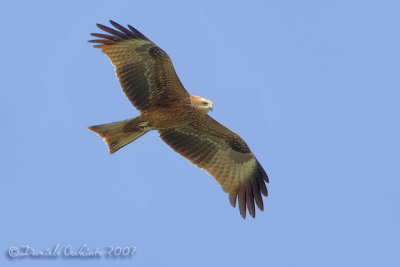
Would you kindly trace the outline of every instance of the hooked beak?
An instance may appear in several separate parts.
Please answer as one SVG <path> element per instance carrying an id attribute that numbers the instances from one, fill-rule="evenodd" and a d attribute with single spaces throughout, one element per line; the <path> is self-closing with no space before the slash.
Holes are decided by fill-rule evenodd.
<path id="1" fill-rule="evenodd" d="M 210 107 L 210 111 L 213 111 L 213 103 Z"/>

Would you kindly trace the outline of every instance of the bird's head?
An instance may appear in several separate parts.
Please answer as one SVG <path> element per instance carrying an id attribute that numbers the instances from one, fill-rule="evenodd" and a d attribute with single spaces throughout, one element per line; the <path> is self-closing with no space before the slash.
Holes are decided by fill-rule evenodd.
<path id="1" fill-rule="evenodd" d="M 209 100 L 201 97 L 195 96 L 191 96 L 191 104 L 193 108 L 202 112 L 207 113 L 211 110 L 212 112 L 213 108 L 213 103 Z"/>

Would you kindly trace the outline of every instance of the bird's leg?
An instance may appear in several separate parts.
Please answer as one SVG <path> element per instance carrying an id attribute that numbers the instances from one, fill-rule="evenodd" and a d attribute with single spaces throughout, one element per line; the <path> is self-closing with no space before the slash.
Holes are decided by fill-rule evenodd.
<path id="1" fill-rule="evenodd" d="M 139 124 L 139 128 L 143 131 L 147 131 L 145 132 L 152 130 L 152 125 L 148 122 L 142 122 Z"/>

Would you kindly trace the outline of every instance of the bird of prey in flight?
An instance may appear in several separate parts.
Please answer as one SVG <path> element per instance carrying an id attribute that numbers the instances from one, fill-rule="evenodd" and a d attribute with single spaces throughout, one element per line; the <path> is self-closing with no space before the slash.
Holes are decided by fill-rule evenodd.
<path id="1" fill-rule="evenodd" d="M 176 152 L 198 167 L 207 171 L 220 185 L 223 191 L 228 194 L 231 205 L 235 208 L 237 199 L 241 217 L 246 218 L 246 206 L 250 216 L 255 217 L 255 203 L 262 212 L 263 202 L 261 194 L 268 196 L 266 185 L 269 181 L 267 174 L 242 138 L 216 121 L 207 114 L 213 107 L 213 103 L 207 99 L 189 94 L 182 85 L 175 71 L 170 58 L 165 52 L 137 30 L 128 24 L 128 29 L 113 21 L 109 21 L 115 29 L 97 23 L 97 27 L 107 33 L 92 33 L 91 35 L 100 39 L 88 41 L 97 44 L 93 46 L 99 48 L 110 60 L 115 67 L 115 71 L 124 93 L 129 100 L 140 112 L 140 116 L 117 122 L 94 126 L 87 128 L 102 137 L 109 148 L 109 152 L 113 153 L 143 135 L 152 130 L 158 131 L 160 138 Z"/>

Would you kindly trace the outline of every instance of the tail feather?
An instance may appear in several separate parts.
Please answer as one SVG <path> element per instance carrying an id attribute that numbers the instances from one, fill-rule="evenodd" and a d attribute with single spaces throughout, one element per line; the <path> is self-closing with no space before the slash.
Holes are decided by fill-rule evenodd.
<path id="1" fill-rule="evenodd" d="M 112 154 L 121 148 L 125 146 L 143 135 L 149 131 L 149 129 L 143 129 L 139 127 L 139 124 L 143 122 L 139 117 L 129 119 L 118 122 L 88 127 L 88 129 L 94 132 L 99 136 L 103 138 L 104 142 L 108 145 L 109 153 Z"/>

